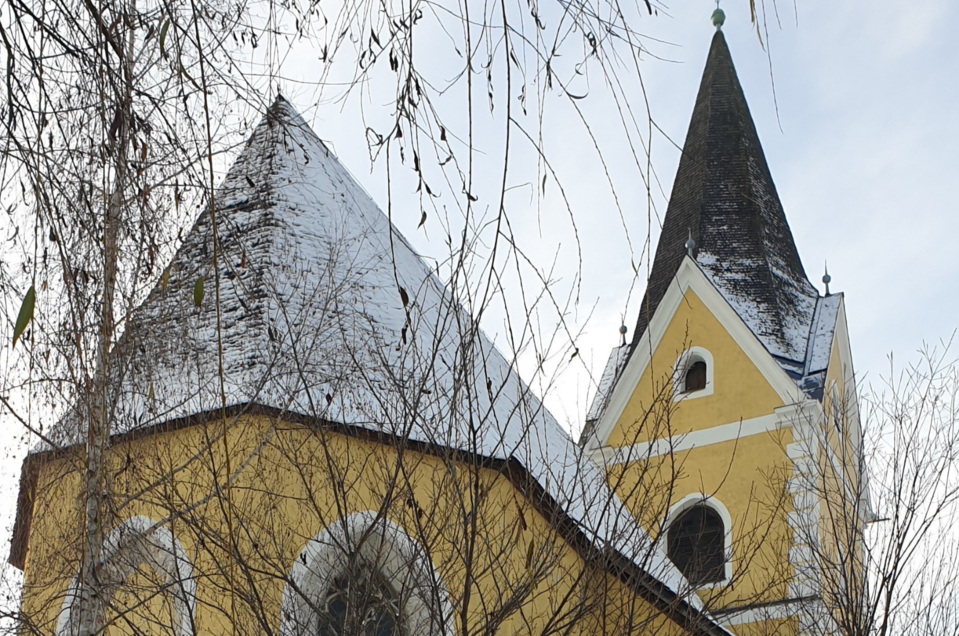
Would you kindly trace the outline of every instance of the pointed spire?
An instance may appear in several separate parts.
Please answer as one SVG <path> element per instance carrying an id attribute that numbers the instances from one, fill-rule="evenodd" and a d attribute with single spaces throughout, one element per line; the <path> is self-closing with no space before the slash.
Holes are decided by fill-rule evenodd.
<path id="1" fill-rule="evenodd" d="M 634 346 L 642 336 L 688 250 L 686 244 L 694 242 L 696 262 L 773 355 L 786 360 L 802 361 L 817 293 L 809 281 L 799 257 L 722 30 L 716 28 L 684 146 L 633 341 Z"/>

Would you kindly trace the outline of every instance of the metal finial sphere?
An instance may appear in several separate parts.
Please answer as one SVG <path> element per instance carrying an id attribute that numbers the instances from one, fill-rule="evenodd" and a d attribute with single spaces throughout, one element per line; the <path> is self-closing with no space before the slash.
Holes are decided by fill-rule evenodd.
<path id="1" fill-rule="evenodd" d="M 827 272 L 822 278 L 823 283 L 828 285 L 831 281 L 831 277 Z"/>
<path id="2" fill-rule="evenodd" d="M 622 335 L 624 335 L 627 333 L 628 329 L 626 325 L 622 325 L 619 329 L 619 333 Z"/>
<path id="3" fill-rule="evenodd" d="M 712 13 L 711 20 L 713 25 L 718 29 L 722 27 L 725 21 L 725 14 L 723 10 L 718 8 Z"/>
<path id="4" fill-rule="evenodd" d="M 691 231 L 690 231 L 688 240 L 684 243 L 687 251 L 687 254 L 691 257 L 693 257 L 693 250 L 695 249 L 696 245 L 695 241 L 693 240 L 691 235 Z"/>

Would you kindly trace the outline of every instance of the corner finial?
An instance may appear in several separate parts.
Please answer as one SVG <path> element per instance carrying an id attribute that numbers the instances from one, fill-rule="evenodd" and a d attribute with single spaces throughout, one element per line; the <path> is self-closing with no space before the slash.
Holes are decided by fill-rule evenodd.
<path id="1" fill-rule="evenodd" d="M 719 6 L 719 0 L 716 0 L 716 8 L 712 14 L 711 19 L 712 24 L 716 27 L 717 30 L 721 30 L 722 27 L 725 21 L 725 14 Z"/>
<path id="2" fill-rule="evenodd" d="M 831 277 L 828 272 L 828 264 L 826 263 L 824 268 L 825 270 L 824 276 L 822 277 L 822 281 L 825 285 L 825 295 L 828 296 L 830 295 L 829 285 L 831 281 Z"/>
<path id="3" fill-rule="evenodd" d="M 689 237 L 685 244 L 686 250 L 687 248 L 687 253 L 690 258 L 693 258 L 693 251 L 695 247 L 695 242 L 692 238 L 691 234 L 691 230 L 687 230 L 689 231 Z"/>
<path id="4" fill-rule="evenodd" d="M 626 325 L 621 325 L 619 329 L 619 332 L 621 336 L 622 342 L 621 346 L 625 346 L 626 344 L 626 336 L 628 329 Z"/>

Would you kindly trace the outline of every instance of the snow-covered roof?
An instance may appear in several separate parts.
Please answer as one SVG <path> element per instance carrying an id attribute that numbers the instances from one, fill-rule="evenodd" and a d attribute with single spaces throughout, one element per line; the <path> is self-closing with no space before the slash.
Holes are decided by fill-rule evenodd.
<path id="1" fill-rule="evenodd" d="M 214 265 L 213 216 L 208 209 L 199 216 L 170 265 L 169 274 L 132 317 L 113 360 L 117 434 L 221 408 L 221 383 L 227 406 L 254 403 L 287 412 L 403 436 L 428 443 L 519 461 L 599 548 L 613 548 L 682 596 L 689 586 L 609 488 L 603 472 L 586 457 L 451 294 L 367 194 L 284 98 L 278 98 L 249 140 L 216 194 L 217 261 Z M 65 425 L 52 434 L 62 444 L 81 442 L 78 432 Z M 201 277 L 205 295 L 199 308 L 194 305 L 195 287 Z M 692 607 L 702 606 L 694 594 L 687 598 Z"/>
<path id="2" fill-rule="evenodd" d="M 629 347 L 626 343 L 616 347 L 611 351 L 598 385 L 586 418 L 587 425 L 598 420 L 602 415 L 610 396 L 616 378 L 629 352 Z"/>
<path id="3" fill-rule="evenodd" d="M 810 375 L 827 370 L 829 362 L 841 304 L 843 297 L 842 293 L 823 297 L 818 300 L 812 326 L 810 331 L 805 364 L 804 375 Z"/>

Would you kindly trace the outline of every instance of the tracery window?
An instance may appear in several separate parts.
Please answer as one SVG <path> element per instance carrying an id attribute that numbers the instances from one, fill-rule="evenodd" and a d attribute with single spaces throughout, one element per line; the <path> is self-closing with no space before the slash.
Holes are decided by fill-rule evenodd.
<path id="1" fill-rule="evenodd" d="M 693 586 L 721 582 L 725 577 L 725 528 L 721 517 L 718 512 L 705 505 L 697 505 L 681 513 L 669 526 L 667 532 L 667 555 Z"/>
<path id="2" fill-rule="evenodd" d="M 361 564 L 355 571 L 341 574 L 335 577 L 329 588 L 317 618 L 316 636 L 405 636 L 404 623 L 399 599 L 392 586 L 374 569 Z"/>

